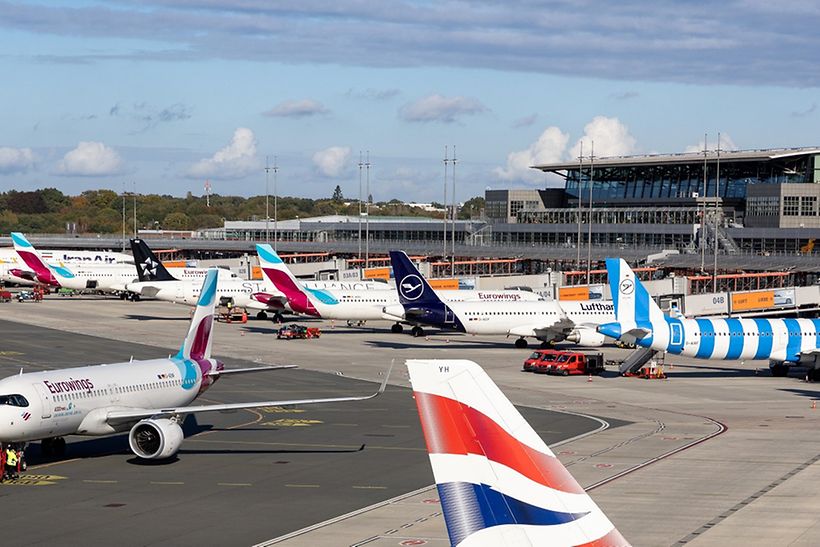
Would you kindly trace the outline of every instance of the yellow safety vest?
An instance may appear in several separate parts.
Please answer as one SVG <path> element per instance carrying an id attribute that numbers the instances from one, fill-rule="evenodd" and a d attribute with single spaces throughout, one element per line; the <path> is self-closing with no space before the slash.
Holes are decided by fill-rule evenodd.
<path id="1" fill-rule="evenodd" d="M 17 454 L 13 451 L 8 451 L 7 454 L 7 465 L 14 466 L 18 465 L 17 464 Z"/>

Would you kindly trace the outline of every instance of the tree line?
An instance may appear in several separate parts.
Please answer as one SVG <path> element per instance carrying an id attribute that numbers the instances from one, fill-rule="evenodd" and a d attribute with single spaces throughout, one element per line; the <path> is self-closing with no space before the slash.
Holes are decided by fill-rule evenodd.
<path id="1" fill-rule="evenodd" d="M 126 230 L 131 231 L 135 206 L 138 229 L 188 230 L 222 227 L 224 220 L 260 220 L 265 218 L 266 196 L 243 197 L 214 194 L 208 199 L 188 193 L 185 197 L 151 194 L 123 195 L 111 190 L 88 190 L 74 196 L 66 195 L 53 187 L 30 191 L 11 190 L 0 194 L 0 232 L 6 234 L 12 231 L 35 233 L 120 233 L 123 228 L 123 206 L 125 211 Z M 332 197 L 320 199 L 278 197 L 278 216 L 280 220 L 338 214 L 355 216 L 359 214 L 359 202 L 345 201 L 338 187 Z M 395 200 L 371 203 L 371 216 L 419 216 L 441 218 L 443 213 L 427 212 Z M 460 219 L 475 217 L 484 206 L 483 197 L 470 199 L 459 214 Z M 275 215 L 272 195 L 267 206 L 270 216 Z"/>

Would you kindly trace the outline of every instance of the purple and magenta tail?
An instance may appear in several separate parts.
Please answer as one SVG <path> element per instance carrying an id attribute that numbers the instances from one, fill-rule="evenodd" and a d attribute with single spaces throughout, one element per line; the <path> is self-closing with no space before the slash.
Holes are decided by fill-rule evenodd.
<path id="1" fill-rule="evenodd" d="M 630 545 L 478 364 L 464 360 L 408 360 L 407 365 L 452 546 L 514 545 L 533 545 L 604 547 Z"/>
<path id="2" fill-rule="evenodd" d="M 218 272 L 216 268 L 210 268 L 205 276 L 197 304 L 194 311 L 188 333 L 179 351 L 177 358 L 197 361 L 210 359 L 213 334 L 214 312 L 217 295 L 217 284 Z"/>

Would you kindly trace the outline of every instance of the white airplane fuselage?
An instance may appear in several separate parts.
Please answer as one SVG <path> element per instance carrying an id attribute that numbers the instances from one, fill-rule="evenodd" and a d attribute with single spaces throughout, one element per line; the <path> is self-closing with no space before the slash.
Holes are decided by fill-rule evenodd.
<path id="1" fill-rule="evenodd" d="M 0 442 L 21 442 L 76 434 L 85 435 L 104 435 L 128 430 L 138 419 L 118 425 L 110 425 L 106 420 L 107 413 L 116 410 L 186 406 L 213 383 L 212 377 L 206 377 L 204 382 L 200 366 L 190 360 L 161 358 L 149 360 L 89 366 L 16 375 L 0 380 L 0 397 L 23 396 L 29 405 L 0 404 Z M 213 359 L 207 359 L 208 364 L 213 370 L 222 369 L 222 364 Z"/>

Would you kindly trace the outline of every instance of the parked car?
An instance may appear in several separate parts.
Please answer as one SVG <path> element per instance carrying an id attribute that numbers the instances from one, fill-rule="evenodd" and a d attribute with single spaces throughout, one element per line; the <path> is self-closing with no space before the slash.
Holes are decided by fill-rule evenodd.
<path id="1" fill-rule="evenodd" d="M 277 337 L 279 339 L 296 339 L 315 338 L 319 338 L 321 334 L 320 329 L 316 327 L 308 327 L 297 324 L 290 324 L 282 327 L 278 330 Z"/>
<path id="2" fill-rule="evenodd" d="M 533 352 L 528 359 L 524 360 L 522 371 L 535 372 L 536 367 L 542 365 L 546 367 L 557 358 L 561 351 L 553 349 L 540 349 Z"/>

